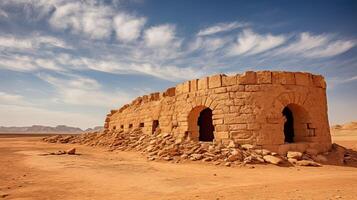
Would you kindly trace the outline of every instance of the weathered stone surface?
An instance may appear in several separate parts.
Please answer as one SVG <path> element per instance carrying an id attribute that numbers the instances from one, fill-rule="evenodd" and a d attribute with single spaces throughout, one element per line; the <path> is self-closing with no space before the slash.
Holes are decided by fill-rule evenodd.
<path id="1" fill-rule="evenodd" d="M 221 87 L 222 85 L 222 75 L 218 74 L 220 75 L 216 75 L 209 77 L 209 88 L 214 88 Z"/>

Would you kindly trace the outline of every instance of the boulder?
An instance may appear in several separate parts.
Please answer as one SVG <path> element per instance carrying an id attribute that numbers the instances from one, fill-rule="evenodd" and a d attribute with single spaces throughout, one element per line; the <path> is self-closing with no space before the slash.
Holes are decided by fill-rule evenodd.
<path id="1" fill-rule="evenodd" d="M 301 152 L 292 151 L 288 151 L 287 153 L 287 157 L 288 159 L 291 158 L 295 159 L 300 160 L 303 155 Z"/>
<path id="2" fill-rule="evenodd" d="M 267 155 L 262 158 L 267 162 L 272 164 L 277 165 L 281 163 L 282 163 L 283 160 L 282 159 L 275 156 L 269 155 Z"/>

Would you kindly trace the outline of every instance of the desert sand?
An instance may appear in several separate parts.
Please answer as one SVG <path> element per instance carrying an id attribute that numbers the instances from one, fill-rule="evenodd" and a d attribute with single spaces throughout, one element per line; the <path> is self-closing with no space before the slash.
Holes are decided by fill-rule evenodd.
<path id="1" fill-rule="evenodd" d="M 230 167 L 209 165 L 200 162 L 175 163 L 156 161 L 147 161 L 145 157 L 139 153 L 133 152 L 109 152 L 105 149 L 71 144 L 51 144 L 41 141 L 40 137 L 15 137 L 8 136 L 0 138 L 0 197 L 7 199 L 357 199 L 357 167 L 325 165 L 321 167 L 282 167 L 271 165 L 259 165 L 240 167 Z M 333 140 L 337 143 L 357 150 L 357 132 L 333 133 Z M 66 150 L 76 146 L 78 155 L 44 155 L 47 153 L 62 150 Z"/>

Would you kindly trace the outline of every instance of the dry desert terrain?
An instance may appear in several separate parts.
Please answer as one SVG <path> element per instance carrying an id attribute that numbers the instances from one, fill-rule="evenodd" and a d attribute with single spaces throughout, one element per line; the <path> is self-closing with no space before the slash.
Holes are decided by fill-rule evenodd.
<path id="1" fill-rule="evenodd" d="M 233 167 L 217 166 L 200 162 L 175 163 L 156 161 L 148 161 L 141 153 L 116 151 L 111 153 L 104 149 L 72 144 L 51 144 L 43 142 L 39 136 L 0 135 L 0 198 L 9 199 L 129 199 L 249 199 L 357 199 L 357 167 L 325 165 L 321 167 L 282 167 L 271 165 L 259 165 L 240 167 Z M 357 150 L 357 131 L 333 131 L 333 141 L 346 147 Z M 76 147 L 79 155 L 44 155 L 47 153 L 71 148 Z"/>

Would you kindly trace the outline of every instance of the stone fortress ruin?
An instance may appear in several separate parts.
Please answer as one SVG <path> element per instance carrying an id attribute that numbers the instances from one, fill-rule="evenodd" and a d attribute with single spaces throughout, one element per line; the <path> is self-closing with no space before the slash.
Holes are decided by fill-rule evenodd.
<path id="1" fill-rule="evenodd" d="M 289 151 L 304 151 L 308 148 L 312 148 L 322 152 L 328 151 L 331 146 L 331 140 L 327 112 L 326 83 L 322 76 L 309 73 L 299 72 L 265 71 L 248 71 L 244 73 L 231 76 L 220 74 L 184 82 L 161 93 L 154 93 L 136 98 L 135 100 L 117 110 L 112 110 L 107 116 L 104 127 L 106 132 L 115 131 L 127 132 L 136 128 L 141 128 L 143 134 L 152 134 L 158 131 L 171 134 L 176 138 L 183 138 L 196 141 L 220 143 L 227 146 L 231 141 L 237 144 L 249 144 L 283 154 Z"/>

